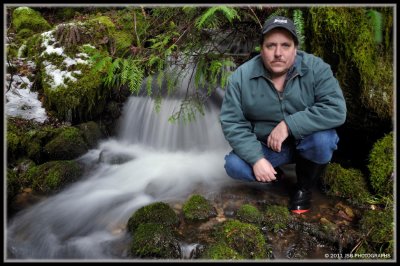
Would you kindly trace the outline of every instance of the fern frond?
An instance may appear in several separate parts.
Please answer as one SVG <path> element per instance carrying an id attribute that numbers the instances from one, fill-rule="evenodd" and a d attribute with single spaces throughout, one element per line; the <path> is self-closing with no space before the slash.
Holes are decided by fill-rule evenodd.
<path id="1" fill-rule="evenodd" d="M 122 63 L 121 76 L 121 83 L 124 84 L 127 82 L 129 74 L 130 74 L 131 68 L 131 60 L 127 59 L 124 59 Z"/>
<path id="2" fill-rule="evenodd" d="M 105 56 L 99 53 L 97 54 L 95 54 L 91 59 L 93 63 L 93 66 L 92 71 L 97 72 L 101 72 L 105 71 L 107 72 L 109 67 L 110 67 L 112 60 L 112 58 L 108 56 Z"/>
<path id="3" fill-rule="evenodd" d="M 382 14 L 379 12 L 375 10 L 371 10 L 367 11 L 367 14 L 370 18 L 373 29 L 375 43 L 381 43 L 383 39 L 383 21 Z"/>
<path id="4" fill-rule="evenodd" d="M 233 8 L 225 6 L 216 6 L 210 8 L 197 19 L 195 24 L 198 29 L 207 28 L 215 28 L 219 23 L 219 19 L 217 13 L 222 13 L 227 20 L 231 23 L 235 18 L 240 19 L 240 18 L 237 11 Z"/>
<path id="5" fill-rule="evenodd" d="M 194 82 L 195 88 L 198 88 L 205 83 L 204 78 L 206 71 L 207 68 L 206 63 L 204 58 L 200 58 L 200 59 L 197 64 L 196 69 Z"/>
<path id="6" fill-rule="evenodd" d="M 134 93 L 138 94 L 140 90 L 143 79 L 144 73 L 143 69 L 139 68 L 136 64 L 132 64 L 130 69 L 131 71 L 131 73 L 129 75 L 129 87 L 131 92 Z"/>
<path id="7" fill-rule="evenodd" d="M 304 28 L 304 20 L 302 11 L 298 9 L 295 9 L 293 15 L 293 23 L 295 24 L 297 36 L 299 41 L 299 49 L 303 49 L 304 41 L 305 43 Z"/>
<path id="8" fill-rule="evenodd" d="M 148 96 L 151 96 L 152 94 L 152 90 L 153 76 L 151 75 L 147 77 L 146 84 L 146 91 Z"/>
<path id="9" fill-rule="evenodd" d="M 157 83 L 158 87 L 161 91 L 162 88 L 162 84 L 164 79 L 165 74 L 164 71 L 162 71 L 158 73 L 157 78 Z"/>

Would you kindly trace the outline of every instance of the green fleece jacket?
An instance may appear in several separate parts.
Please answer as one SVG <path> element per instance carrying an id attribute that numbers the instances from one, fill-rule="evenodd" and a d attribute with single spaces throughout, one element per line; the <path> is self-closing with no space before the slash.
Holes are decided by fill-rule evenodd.
<path id="1" fill-rule="evenodd" d="M 260 54 L 238 67 L 229 78 L 221 109 L 220 120 L 224 135 L 236 154 L 251 165 L 263 157 L 262 146 L 261 142 L 265 142 L 272 129 L 284 119 L 289 129 L 289 133 L 297 140 L 302 139 L 306 136 L 318 131 L 335 128 L 343 124 L 346 118 L 346 103 L 341 89 L 337 80 L 333 75 L 330 66 L 320 58 L 302 51 L 298 51 L 294 64 L 290 71 L 282 93 L 278 93 L 269 77 L 269 73 L 264 66 Z"/>

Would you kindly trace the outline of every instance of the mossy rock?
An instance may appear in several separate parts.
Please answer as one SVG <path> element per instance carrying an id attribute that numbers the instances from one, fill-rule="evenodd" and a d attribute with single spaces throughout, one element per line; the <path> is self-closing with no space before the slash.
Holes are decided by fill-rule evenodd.
<path id="1" fill-rule="evenodd" d="M 78 128 L 72 127 L 64 127 L 58 135 L 45 145 L 44 150 L 50 160 L 69 160 L 74 159 L 82 155 L 88 151 L 87 143 L 85 142 L 81 133 Z"/>
<path id="2" fill-rule="evenodd" d="M 262 220 L 262 214 L 254 205 L 248 204 L 243 204 L 238 210 L 236 214 L 237 219 L 242 222 L 257 224 L 260 224 Z"/>
<path id="3" fill-rule="evenodd" d="M 29 187 L 30 187 L 35 191 L 40 193 L 47 194 L 57 192 L 67 185 L 79 179 L 83 172 L 83 167 L 78 162 L 74 161 L 51 161 L 45 163 L 41 165 L 35 166 L 31 168 L 25 173 L 24 178 L 30 183 Z"/>
<path id="4" fill-rule="evenodd" d="M 7 168 L 6 183 L 7 183 L 6 190 L 8 202 L 8 205 L 12 199 L 20 192 L 22 188 L 21 183 L 18 178 L 18 176 L 16 172 L 13 169 Z"/>
<path id="5" fill-rule="evenodd" d="M 366 210 L 363 215 L 359 223 L 362 232 L 365 232 L 368 241 L 376 243 L 383 243 L 395 240 L 394 239 L 394 228 L 395 228 L 393 212 L 391 209 L 385 209 L 383 210 Z"/>
<path id="6" fill-rule="evenodd" d="M 143 223 L 138 226 L 133 235 L 131 243 L 131 254 L 138 257 L 143 258 L 157 258 L 174 259 L 181 258 L 181 254 L 179 242 L 175 236 L 174 232 L 172 228 L 158 223 Z"/>
<path id="7" fill-rule="evenodd" d="M 88 121 L 90 122 L 83 123 L 75 126 L 81 131 L 83 138 L 84 136 L 85 141 L 88 145 L 89 149 L 95 147 L 98 143 L 104 136 L 99 126 L 96 122 L 92 121 Z"/>
<path id="8" fill-rule="evenodd" d="M 394 151 L 393 132 L 389 133 L 375 143 L 369 155 L 369 160 L 368 167 L 370 174 L 370 183 L 376 193 L 380 196 L 388 196 L 393 199 L 394 185 Z"/>
<path id="9" fill-rule="evenodd" d="M 242 256 L 236 251 L 230 247 L 225 243 L 221 242 L 223 243 L 219 243 L 213 244 L 206 248 L 206 249 L 202 255 L 202 259 L 223 260 L 240 260 L 245 258 Z"/>
<path id="10" fill-rule="evenodd" d="M 183 204 L 183 209 L 182 207 L 184 217 L 186 220 L 194 222 L 201 221 L 205 221 L 212 217 L 216 217 L 217 213 L 215 209 L 208 200 L 203 197 L 203 196 L 197 194 L 193 195 Z"/>
<path id="11" fill-rule="evenodd" d="M 289 211 L 286 206 L 272 205 L 267 205 L 263 217 L 263 223 L 270 231 L 277 232 L 277 231 L 286 229 L 288 227 L 290 220 L 291 222 L 291 217 Z"/>
<path id="12" fill-rule="evenodd" d="M 31 8 L 27 7 L 18 7 L 13 11 L 12 20 L 12 24 L 16 31 L 17 32 L 18 32 L 23 29 L 28 29 L 33 31 L 34 32 L 41 32 L 47 30 L 51 28 L 50 24 L 43 18 L 39 12 Z"/>
<path id="13" fill-rule="evenodd" d="M 70 24 L 60 24 L 53 30 L 41 35 L 41 43 L 36 53 L 40 55 L 35 59 L 40 73 L 39 76 L 45 99 L 44 104 L 47 111 L 53 113 L 60 121 L 67 121 L 75 124 L 93 119 L 104 111 L 106 101 L 109 96 L 109 91 L 102 88 L 102 73 L 99 71 L 92 71 L 94 67 L 89 58 L 90 56 L 86 53 L 88 48 L 96 50 L 94 47 L 104 36 L 104 32 L 94 25 L 91 26 L 87 23 L 74 23 Z M 67 38 L 62 36 L 70 36 L 72 32 L 80 37 L 73 38 Z M 55 49 L 44 49 L 49 46 L 58 47 Z M 102 36 L 93 36 L 94 33 Z"/>
<path id="14" fill-rule="evenodd" d="M 16 133 L 9 131 L 7 131 L 7 135 L 6 139 L 7 143 L 7 159 L 8 163 L 12 163 L 14 161 L 19 157 L 22 152 L 21 141 L 21 137 L 16 134 Z"/>
<path id="15" fill-rule="evenodd" d="M 390 119 L 393 115 L 393 43 L 391 39 L 393 28 L 393 8 L 378 8 L 379 12 L 384 19 L 371 19 L 371 13 L 378 9 L 367 10 L 363 7 L 350 8 L 344 7 L 312 7 L 309 11 L 311 25 L 309 25 L 310 32 L 313 37 L 310 41 L 310 52 L 322 57 L 332 66 L 345 95 L 352 95 L 348 98 L 351 102 L 358 98 L 363 108 L 358 104 L 348 104 L 351 123 L 356 123 L 366 120 L 360 119 L 364 114 L 357 111 L 367 109 L 382 119 Z M 376 36 L 377 32 L 387 36 L 385 42 L 377 43 Z"/>
<path id="16" fill-rule="evenodd" d="M 133 235 L 140 224 L 149 223 L 156 223 L 163 226 L 168 227 L 177 227 L 179 224 L 179 219 L 177 215 L 171 207 L 167 204 L 163 202 L 155 202 L 148 205 L 142 207 L 135 211 L 131 216 L 128 221 L 127 227 L 129 232 Z"/>
<path id="17" fill-rule="evenodd" d="M 270 258 L 272 252 L 267 245 L 266 241 L 263 234 L 260 229 L 255 225 L 247 223 L 240 222 L 239 220 L 228 220 L 222 224 L 217 226 L 215 235 L 217 239 L 217 242 L 226 243 L 227 246 L 238 253 L 241 256 L 246 259 L 261 259 Z"/>
<path id="18" fill-rule="evenodd" d="M 28 157 L 33 160 L 37 163 L 43 163 L 44 156 L 43 151 L 43 146 L 53 137 L 58 133 L 58 129 L 50 126 L 44 126 L 40 124 L 26 119 L 18 118 L 7 118 L 7 157 L 9 165 L 15 163 L 19 158 L 24 157 Z"/>
<path id="19" fill-rule="evenodd" d="M 367 181 L 360 170 L 352 168 L 348 169 L 343 168 L 340 164 L 334 163 L 330 163 L 327 167 L 325 174 L 323 175 L 322 182 L 326 189 L 326 194 L 344 198 L 355 204 L 360 204 L 358 205 L 366 204 L 371 199 L 371 195 L 368 189 Z"/>

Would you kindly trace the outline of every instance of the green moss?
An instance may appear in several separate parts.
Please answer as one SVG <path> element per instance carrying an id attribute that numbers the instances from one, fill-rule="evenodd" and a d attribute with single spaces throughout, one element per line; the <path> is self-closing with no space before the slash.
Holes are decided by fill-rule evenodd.
<path id="1" fill-rule="evenodd" d="M 209 201 L 202 196 L 197 194 L 195 194 L 190 197 L 183 205 L 183 210 L 184 218 L 190 221 L 204 221 L 216 216 L 216 212 L 215 210 Z"/>
<path id="2" fill-rule="evenodd" d="M 13 132 L 7 131 L 7 158 L 9 163 L 10 163 L 17 159 L 21 152 L 20 150 L 21 146 L 20 142 L 21 142 L 20 138 L 17 134 Z"/>
<path id="3" fill-rule="evenodd" d="M 101 138 L 104 137 L 99 126 L 96 122 L 92 121 L 88 121 L 90 122 L 80 124 L 75 126 L 81 131 L 81 132 L 86 142 L 89 146 L 90 147 L 95 147 Z"/>
<path id="4" fill-rule="evenodd" d="M 206 249 L 202 255 L 203 260 L 204 259 L 223 260 L 236 260 L 245 259 L 238 252 L 231 248 L 225 243 L 215 243 L 217 244 L 213 244 L 206 248 Z"/>
<path id="5" fill-rule="evenodd" d="M 236 215 L 238 220 L 239 220 L 242 222 L 244 222 L 256 224 L 260 224 L 262 220 L 262 215 L 260 211 L 254 206 L 250 204 L 244 204 L 238 210 Z"/>
<path id="6" fill-rule="evenodd" d="M 49 159 L 54 160 L 67 160 L 74 159 L 82 155 L 88 151 L 87 143 L 84 140 L 80 130 L 74 127 L 66 127 L 61 129 L 61 132 L 44 146 L 44 151 L 47 155 Z"/>
<path id="7" fill-rule="evenodd" d="M 114 38 L 116 42 L 116 46 L 117 54 L 122 54 L 127 51 L 127 50 L 131 45 L 134 39 L 132 33 L 121 31 L 115 31 L 117 32 L 113 33 L 113 38 Z"/>
<path id="8" fill-rule="evenodd" d="M 110 18 L 106 16 L 98 16 L 88 21 L 88 23 L 93 23 L 91 22 L 98 23 L 99 23 L 106 26 L 110 31 L 115 29 L 115 25 L 114 24 Z"/>
<path id="9" fill-rule="evenodd" d="M 351 202 L 357 204 L 363 204 L 367 203 L 371 199 L 371 195 L 368 190 L 367 182 L 360 170 L 351 168 L 349 169 L 342 168 L 339 164 L 335 163 L 328 164 L 328 166 L 325 174 L 322 179 L 323 183 L 327 188 L 327 194 L 345 198 Z"/>
<path id="10" fill-rule="evenodd" d="M 393 258 L 394 246 L 394 237 L 395 223 L 393 214 L 393 210 L 391 208 L 387 208 L 382 210 L 369 210 L 365 211 L 359 223 L 360 229 L 365 234 L 365 238 L 364 249 L 369 251 L 365 253 L 375 253 L 378 249 L 380 253 L 390 254 L 390 258 Z M 363 254 L 363 249 L 357 251 L 358 254 Z"/>
<path id="11" fill-rule="evenodd" d="M 228 220 L 217 230 L 216 235 L 218 239 L 217 243 L 218 242 L 224 242 L 227 246 L 235 251 L 244 258 L 249 259 L 259 259 L 268 258 L 271 252 L 267 246 L 266 241 L 260 229 L 256 226 L 252 224 L 246 223 L 241 222 L 237 220 Z"/>
<path id="12" fill-rule="evenodd" d="M 17 174 L 14 170 L 7 168 L 6 185 L 7 183 L 6 189 L 8 204 L 10 203 L 10 199 L 11 201 L 20 191 L 22 187 Z"/>
<path id="13" fill-rule="evenodd" d="M 283 229 L 286 229 L 290 221 L 291 217 L 289 212 L 286 206 L 272 205 L 267 205 L 264 213 L 263 220 L 263 224 L 270 230 L 274 232 L 276 232 Z"/>
<path id="14" fill-rule="evenodd" d="M 9 117 L 7 120 L 7 153 L 8 165 L 13 163 L 20 157 L 22 157 L 34 152 L 34 150 L 38 148 L 37 145 L 42 143 L 34 137 L 31 137 L 31 133 L 39 130 L 40 126 L 38 123 L 30 120 L 19 118 L 13 118 Z"/>
<path id="15" fill-rule="evenodd" d="M 139 225 L 134 234 L 132 238 L 131 247 L 131 251 L 132 255 L 137 256 L 143 258 L 160 258 L 173 259 L 180 258 L 181 256 L 180 248 L 178 240 L 175 237 L 173 232 L 169 226 L 164 226 L 157 223 L 145 223 Z"/>
<path id="16" fill-rule="evenodd" d="M 40 54 L 40 52 L 42 40 L 41 34 L 33 34 L 26 38 L 27 54 L 27 58 L 35 62 Z"/>
<path id="17" fill-rule="evenodd" d="M 376 243 L 383 243 L 388 242 L 393 240 L 394 236 L 394 228 L 395 228 L 393 212 L 391 209 L 385 209 L 383 210 L 369 210 L 365 211 L 360 221 L 359 222 L 361 231 L 365 233 L 369 241 Z"/>
<path id="18" fill-rule="evenodd" d="M 101 73 L 92 72 L 92 67 L 90 64 L 78 63 L 72 66 L 68 67 L 63 63 L 64 57 L 52 54 L 44 56 L 40 59 L 51 63 L 54 69 L 58 69 L 65 73 L 69 73 L 73 78 L 68 77 L 66 74 L 62 84 L 55 84 L 52 76 L 47 74 L 45 69 L 46 65 L 41 64 L 42 80 L 41 80 L 47 100 L 44 104 L 48 110 L 53 110 L 58 118 L 65 121 L 78 120 L 85 120 L 102 112 L 105 105 L 105 101 L 108 96 L 107 91 L 101 89 Z"/>
<path id="19" fill-rule="evenodd" d="M 17 37 L 17 38 L 23 40 L 23 39 L 27 39 L 33 35 L 35 33 L 30 29 L 22 29 L 18 32 Z"/>
<path id="20" fill-rule="evenodd" d="M 376 42 L 375 37 L 376 30 L 384 30 L 383 35 L 388 36 L 392 30 L 392 22 L 393 10 L 390 8 L 383 8 L 375 7 L 374 11 L 384 14 L 385 26 L 383 29 L 378 29 L 378 25 L 374 24 L 369 15 L 370 9 L 363 7 L 347 8 L 349 7 L 312 7 L 309 12 L 310 16 L 309 20 L 312 26 L 312 36 L 310 44 L 311 52 L 323 57 L 326 61 L 334 63 L 333 68 L 338 67 L 337 76 L 341 85 L 345 95 L 352 95 L 349 100 L 352 98 L 361 99 L 361 103 L 368 109 L 374 112 L 381 118 L 390 119 L 393 113 L 393 44 L 386 41 L 385 45 Z M 357 113 L 358 105 L 354 105 L 348 104 L 350 113 Z M 354 86 L 360 86 L 356 89 Z M 357 120 L 357 116 L 353 119 Z"/>
<path id="21" fill-rule="evenodd" d="M 12 19 L 12 24 L 16 31 L 18 32 L 23 29 L 28 29 L 33 31 L 34 32 L 39 32 L 47 30 L 51 28 L 50 24 L 40 15 L 40 13 L 31 8 L 27 7 L 18 7 L 20 8 L 16 8 L 13 12 Z"/>
<path id="22" fill-rule="evenodd" d="M 141 207 L 132 214 L 128 221 L 127 227 L 129 232 L 133 234 L 139 225 L 145 223 L 155 223 L 166 226 L 172 227 L 176 227 L 179 223 L 179 219 L 177 215 L 171 207 L 167 204 L 163 202 L 156 202 L 145 206 Z"/>
<path id="23" fill-rule="evenodd" d="M 393 132 L 389 133 L 375 143 L 369 155 L 369 159 L 368 168 L 370 172 L 370 183 L 376 193 L 380 196 L 386 196 L 393 197 L 394 182 L 394 151 Z"/>
<path id="24" fill-rule="evenodd" d="M 73 161 L 51 161 L 38 166 L 35 166 L 29 169 L 24 176 L 28 181 L 31 185 L 30 187 L 37 192 L 48 194 L 49 193 L 57 192 L 66 185 L 77 180 L 81 176 L 83 168 L 77 162 Z"/>

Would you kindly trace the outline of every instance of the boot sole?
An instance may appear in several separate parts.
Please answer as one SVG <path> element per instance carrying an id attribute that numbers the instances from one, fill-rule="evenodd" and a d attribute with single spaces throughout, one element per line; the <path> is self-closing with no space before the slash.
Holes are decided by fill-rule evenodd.
<path id="1" fill-rule="evenodd" d="M 291 212 L 297 214 L 301 214 L 309 211 L 309 209 L 305 210 L 291 210 Z"/>

